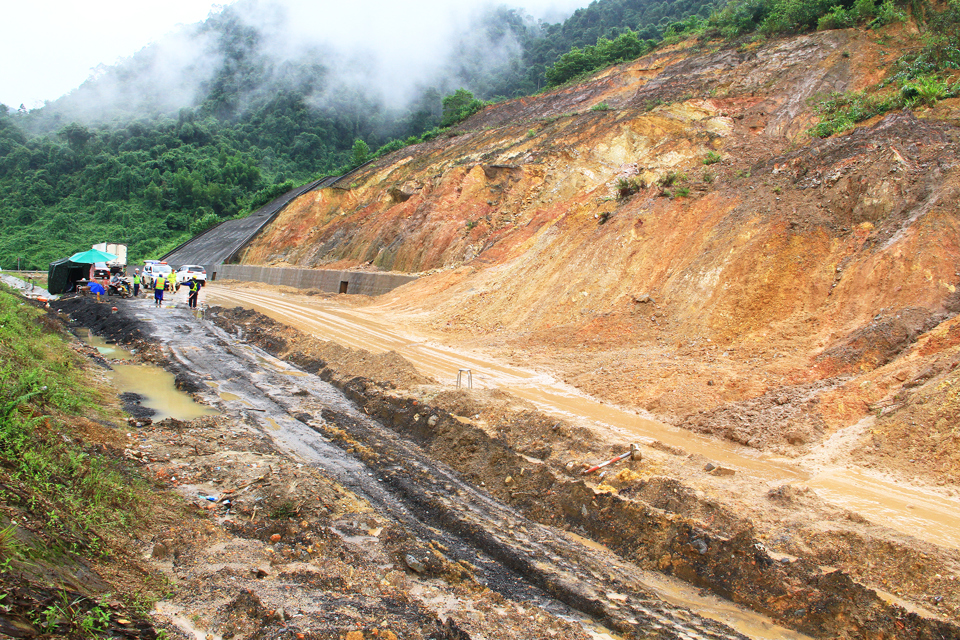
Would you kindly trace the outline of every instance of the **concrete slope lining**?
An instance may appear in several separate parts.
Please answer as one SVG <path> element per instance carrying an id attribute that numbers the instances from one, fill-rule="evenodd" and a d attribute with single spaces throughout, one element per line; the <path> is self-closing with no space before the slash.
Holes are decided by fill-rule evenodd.
<path id="1" fill-rule="evenodd" d="M 210 275 L 208 279 L 216 279 L 216 267 L 231 260 L 268 224 L 291 202 L 307 192 L 328 187 L 341 188 L 340 183 L 372 163 L 373 159 L 339 176 L 326 176 L 287 192 L 261 207 L 243 219 L 225 221 L 185 242 L 161 257 L 161 260 L 176 267 L 187 264 L 203 265 Z"/>
<path id="2" fill-rule="evenodd" d="M 162 260 L 176 267 L 185 264 L 194 264 L 203 265 L 208 272 L 213 272 L 216 266 L 229 261 L 267 225 L 274 219 L 279 212 L 291 202 L 307 192 L 328 186 L 341 179 L 344 176 L 328 176 L 289 191 L 263 206 L 245 218 L 225 221 L 193 238 L 161 257 Z"/>

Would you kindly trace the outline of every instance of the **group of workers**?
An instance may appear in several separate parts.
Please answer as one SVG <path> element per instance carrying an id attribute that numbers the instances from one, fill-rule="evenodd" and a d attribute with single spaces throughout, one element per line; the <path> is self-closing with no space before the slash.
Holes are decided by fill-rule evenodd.
<path id="1" fill-rule="evenodd" d="M 180 286 L 177 282 L 175 273 L 170 273 L 165 276 L 158 273 L 152 283 L 148 279 L 140 274 L 140 268 L 134 270 L 132 297 L 139 297 L 142 285 L 145 290 L 148 285 L 153 286 L 155 306 L 162 307 L 164 291 L 177 292 Z M 204 283 L 193 275 L 190 280 L 185 283 L 189 288 L 187 300 L 190 308 L 197 308 L 199 293 Z M 91 276 L 91 280 L 80 280 L 81 284 L 85 283 L 91 293 L 97 295 L 98 299 L 100 295 L 106 295 L 106 290 L 104 286 Z M 118 274 L 114 274 L 110 282 L 111 285 L 119 286 L 120 278 Z"/>
<path id="2" fill-rule="evenodd" d="M 174 292 L 178 290 L 179 286 L 177 282 L 175 273 L 169 273 L 166 277 L 162 274 L 157 274 L 152 284 L 154 295 L 155 306 L 160 307 L 163 302 L 164 291 L 167 290 Z M 200 289 L 204 284 L 193 275 L 188 282 L 189 289 L 187 301 L 190 308 L 196 308 Z M 134 297 L 139 297 L 141 285 L 149 284 L 146 279 L 140 275 L 140 270 L 136 268 L 133 280 L 133 293 Z"/>

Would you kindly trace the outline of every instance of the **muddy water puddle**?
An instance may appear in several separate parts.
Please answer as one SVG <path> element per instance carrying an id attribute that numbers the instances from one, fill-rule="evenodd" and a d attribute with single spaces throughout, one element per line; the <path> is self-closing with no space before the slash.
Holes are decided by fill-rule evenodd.
<path id="1" fill-rule="evenodd" d="M 696 612 L 700 615 L 725 624 L 754 640 L 811 640 L 811 637 L 774 624 L 764 617 L 741 608 L 731 602 L 722 600 L 706 593 L 702 594 L 689 586 L 665 575 L 659 575 L 647 572 L 637 580 L 665 601 Z"/>
<path id="2" fill-rule="evenodd" d="M 646 571 L 640 571 L 632 577 L 641 585 L 664 601 L 676 606 L 694 611 L 699 615 L 722 623 L 754 640 L 809 640 L 809 636 L 790 630 L 772 623 L 770 619 L 740 607 L 730 602 L 702 592 L 689 584 L 662 574 Z M 603 545 L 569 531 L 562 531 L 568 538 L 589 548 L 612 554 L 613 552 Z M 608 599 L 617 600 L 617 594 L 607 594 Z"/>
<path id="3" fill-rule="evenodd" d="M 95 348 L 102 357 L 109 360 L 130 360 L 134 357 L 134 353 L 121 348 L 114 343 L 108 343 L 104 338 L 91 334 L 88 329 L 78 327 L 75 331 L 77 335 L 85 343 Z"/>
<path id="4" fill-rule="evenodd" d="M 154 421 L 170 418 L 181 420 L 191 420 L 202 416 L 219 414 L 215 409 L 196 403 L 191 397 L 175 388 L 175 375 L 153 365 L 132 363 L 134 353 L 123 349 L 114 344 L 109 344 L 105 340 L 86 331 L 78 331 L 77 335 L 86 343 L 94 347 L 106 359 L 111 360 L 111 370 L 108 375 L 116 389 L 122 393 L 135 393 L 141 397 L 140 405 L 156 412 L 150 417 Z"/>
<path id="5" fill-rule="evenodd" d="M 237 401 L 241 400 L 240 396 L 229 392 L 217 392 L 222 401 L 227 402 Z"/>
<path id="6" fill-rule="evenodd" d="M 170 418 L 187 421 L 203 416 L 219 414 L 215 409 L 196 403 L 187 395 L 176 389 L 174 375 L 151 365 L 135 364 L 112 364 L 113 370 L 111 376 L 114 386 L 121 391 L 136 393 L 142 397 L 140 404 L 155 411 L 151 417 L 154 421 Z"/>

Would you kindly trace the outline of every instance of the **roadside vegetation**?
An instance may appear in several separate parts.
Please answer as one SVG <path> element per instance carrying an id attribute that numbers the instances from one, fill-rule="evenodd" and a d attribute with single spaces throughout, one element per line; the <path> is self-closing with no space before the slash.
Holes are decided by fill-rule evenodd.
<path id="1" fill-rule="evenodd" d="M 84 421 L 100 429 L 84 415 L 95 416 L 102 399 L 87 377 L 81 358 L 65 345 L 59 322 L 0 284 L 0 503 L 0 594 L 0 610 L 15 618 L 26 614 L 33 628 L 44 633 L 90 637 L 107 626 L 112 612 L 95 594 L 77 592 L 57 585 L 78 583 L 67 578 L 77 567 L 113 557 L 136 522 L 151 505 L 140 497 L 147 484 L 118 461 L 98 451 L 82 436 L 76 425 Z M 34 600 L 25 613 L 15 608 L 25 598 Z M 18 591 L 29 586 L 34 596 Z M 145 584 L 144 597 L 150 592 Z"/>

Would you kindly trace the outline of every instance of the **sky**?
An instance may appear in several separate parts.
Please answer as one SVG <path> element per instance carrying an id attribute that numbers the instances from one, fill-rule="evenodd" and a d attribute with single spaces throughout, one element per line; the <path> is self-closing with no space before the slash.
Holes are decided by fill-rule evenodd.
<path id="1" fill-rule="evenodd" d="M 44 2 L 19 1 L 5 6 L 0 24 L 0 102 L 14 108 L 23 103 L 27 108 L 39 108 L 47 100 L 55 100 L 81 85 L 99 65 L 112 65 L 185 25 L 201 21 L 235 0 L 213 3 L 202 0 L 48 0 Z M 289 5 L 303 31 L 295 37 L 305 38 L 320 32 L 347 45 L 353 34 L 364 33 L 386 38 L 399 34 L 416 32 L 418 38 L 464 18 L 466 12 L 491 0 L 321 0 L 279 0 Z M 558 21 L 578 7 L 586 6 L 590 0 L 502 0 L 497 3 L 524 8 L 535 17 Z"/>

